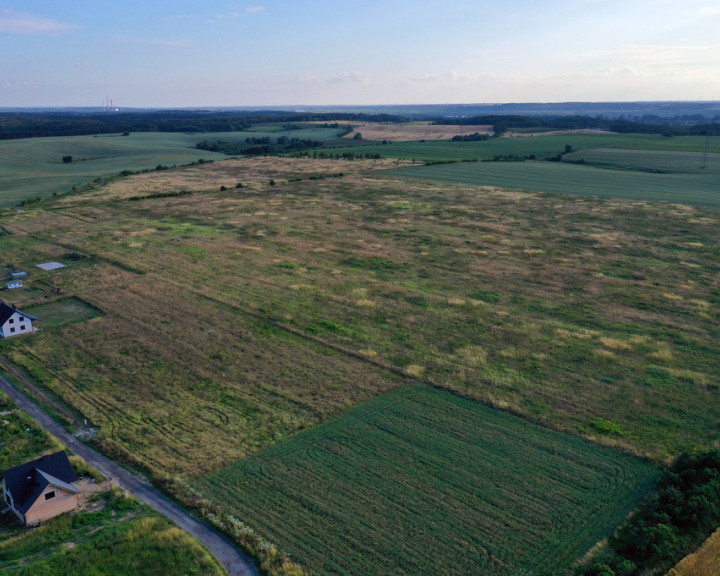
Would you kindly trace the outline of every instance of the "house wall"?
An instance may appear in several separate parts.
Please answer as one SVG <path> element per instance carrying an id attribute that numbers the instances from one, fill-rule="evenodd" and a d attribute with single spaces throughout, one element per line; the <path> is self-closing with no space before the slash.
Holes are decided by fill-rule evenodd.
<path id="1" fill-rule="evenodd" d="M 77 507 L 78 503 L 78 494 L 69 492 L 61 488 L 50 485 L 45 490 L 25 514 L 25 521 L 26 525 L 32 525 L 38 522 L 47 520 L 65 512 L 71 511 Z M 55 497 L 50 500 L 45 500 L 44 494 L 54 490 L 56 493 Z"/>
<path id="2" fill-rule="evenodd" d="M 16 312 L 6 321 L 0 329 L 2 337 L 8 337 L 30 332 L 32 332 L 33 328 L 32 320 L 17 312 Z"/>

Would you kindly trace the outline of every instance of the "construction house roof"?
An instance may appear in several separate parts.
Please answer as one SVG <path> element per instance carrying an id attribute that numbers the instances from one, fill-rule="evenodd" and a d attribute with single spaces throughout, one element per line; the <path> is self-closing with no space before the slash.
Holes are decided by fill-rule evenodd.
<path id="1" fill-rule="evenodd" d="M 15 510 L 24 515 L 50 484 L 71 492 L 78 493 L 78 489 L 72 486 L 72 482 L 77 481 L 77 477 L 64 450 L 53 454 L 44 456 L 38 459 L 7 470 L 3 472 L 6 487 L 12 497 Z"/>

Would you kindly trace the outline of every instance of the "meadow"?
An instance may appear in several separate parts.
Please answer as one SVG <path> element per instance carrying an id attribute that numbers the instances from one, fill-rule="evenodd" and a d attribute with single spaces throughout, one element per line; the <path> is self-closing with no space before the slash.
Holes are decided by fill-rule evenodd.
<path id="1" fill-rule="evenodd" d="M 667 173 L 697 173 L 716 174 L 720 173 L 720 155 L 716 153 L 706 154 L 702 151 L 652 150 L 631 150 L 615 148 L 597 148 L 570 153 L 563 156 L 563 161 L 580 162 L 592 165 L 623 169 Z"/>
<path id="2" fill-rule="evenodd" d="M 394 142 L 390 144 L 354 142 L 352 146 L 343 146 L 342 142 L 335 143 L 330 150 L 334 153 L 362 153 L 379 154 L 383 157 L 392 158 L 414 159 L 418 161 L 436 161 L 491 160 L 496 156 L 507 156 L 514 155 L 520 157 L 534 155 L 539 159 L 555 156 L 564 151 L 567 144 L 575 150 L 583 151 L 596 148 L 610 148 L 634 150 L 669 151 L 678 151 L 696 153 L 705 153 L 706 137 L 690 136 L 682 136 L 669 138 L 657 135 L 619 134 L 599 132 L 595 134 L 578 133 L 492 138 L 486 141 L 468 142 L 434 141 L 418 142 Z M 712 137 L 707 140 L 708 151 L 712 153 L 720 153 L 720 138 Z"/>
<path id="3" fill-rule="evenodd" d="M 460 163 L 410 167 L 386 173 L 404 177 L 429 179 L 449 183 L 474 184 L 545 193 L 620 198 L 642 201 L 661 201 L 720 208 L 720 192 L 717 169 L 705 172 L 660 174 L 637 170 L 614 170 L 586 165 L 570 164 L 563 162 L 527 161 L 523 162 L 494 162 Z M 631 156 L 626 162 L 637 165 L 643 161 Z M 658 165 L 663 163 L 663 155 L 652 161 Z M 578 153 L 582 158 L 584 154 L 598 158 L 587 153 Z M 608 159 L 609 155 L 605 152 L 602 157 Z M 678 158 L 673 154 L 671 158 Z"/>
<path id="4" fill-rule="evenodd" d="M 244 141 L 246 137 L 265 137 L 279 138 L 284 135 L 292 137 L 322 140 L 334 137 L 338 129 L 308 128 L 301 130 L 264 132 L 256 131 L 214 133 L 149 133 L 111 134 L 92 136 L 33 138 L 0 142 L 0 208 L 15 206 L 25 200 L 66 193 L 74 187 L 80 188 L 97 179 L 104 180 L 125 171 L 153 170 L 159 165 L 168 166 L 188 164 L 199 159 L 218 160 L 226 158 L 224 154 L 196 149 L 195 145 L 202 140 Z M 72 156 L 73 162 L 63 163 L 63 156 Z"/>
<path id="5" fill-rule="evenodd" d="M 120 178 L 102 187 L 32 205 L 25 213 L 2 216 L 4 260 L 22 270 L 42 261 L 61 259 L 69 266 L 53 272 L 32 271 L 25 289 L 11 293 L 21 307 L 33 308 L 57 299 L 55 288 L 102 311 L 103 316 L 71 324 L 58 323 L 29 338 L 0 342 L 0 352 L 100 429 L 95 442 L 106 452 L 143 471 L 201 511 L 213 492 L 202 488 L 203 478 L 286 445 L 307 429 L 353 413 L 351 409 L 408 383 L 425 382 L 560 430 L 657 461 L 669 461 L 683 451 L 713 445 L 718 439 L 717 359 L 720 345 L 718 237 L 719 211 L 706 207 L 503 190 L 495 187 L 402 178 L 387 173 L 393 161 L 342 161 L 283 158 L 245 158 Z"/>
<path id="6" fill-rule="evenodd" d="M 413 386 L 392 391 L 334 420 L 295 437 L 256 456 L 231 465 L 198 481 L 198 487 L 219 508 L 241 519 L 283 546 L 292 556 L 321 575 L 406 575 L 429 574 L 459 575 L 562 574 L 598 541 L 609 534 L 649 489 L 656 474 L 653 467 L 637 459 L 564 433 L 556 432 L 448 392 L 423 386 Z"/>

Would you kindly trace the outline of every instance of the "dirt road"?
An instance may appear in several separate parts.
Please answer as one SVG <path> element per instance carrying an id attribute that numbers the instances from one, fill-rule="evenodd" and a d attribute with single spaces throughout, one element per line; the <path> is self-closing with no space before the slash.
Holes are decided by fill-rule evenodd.
<path id="1" fill-rule="evenodd" d="M 121 487 L 174 522 L 183 529 L 203 543 L 225 568 L 230 576 L 259 576 L 260 572 L 255 561 L 238 550 L 236 546 L 218 532 L 195 518 L 178 505 L 163 495 L 149 483 L 139 478 L 121 466 L 81 442 L 38 407 L 33 401 L 14 387 L 4 376 L 0 373 L 0 388 L 24 411 L 39 423 L 44 429 L 62 442 L 76 454 L 107 477 L 115 479 Z"/>

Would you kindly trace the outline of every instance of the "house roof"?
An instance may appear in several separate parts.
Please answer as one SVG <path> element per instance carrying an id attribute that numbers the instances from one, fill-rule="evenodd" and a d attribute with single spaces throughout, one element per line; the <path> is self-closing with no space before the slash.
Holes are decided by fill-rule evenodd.
<path id="1" fill-rule="evenodd" d="M 2 325 L 16 312 L 24 316 L 33 320 L 39 320 L 39 318 L 33 315 L 25 313 L 9 305 L 4 302 L 0 302 L 0 326 Z"/>
<path id="2" fill-rule="evenodd" d="M 38 459 L 7 470 L 3 472 L 6 487 L 12 497 L 15 510 L 24 515 L 50 484 L 75 493 L 80 491 L 70 484 L 78 479 L 64 450 L 54 454 L 44 456 Z"/>

